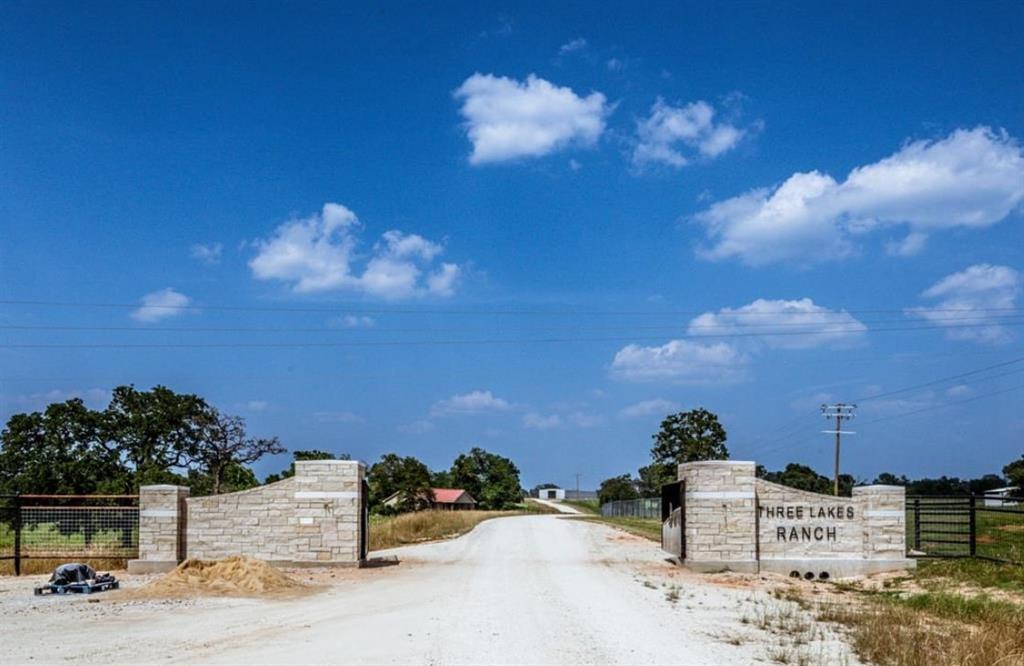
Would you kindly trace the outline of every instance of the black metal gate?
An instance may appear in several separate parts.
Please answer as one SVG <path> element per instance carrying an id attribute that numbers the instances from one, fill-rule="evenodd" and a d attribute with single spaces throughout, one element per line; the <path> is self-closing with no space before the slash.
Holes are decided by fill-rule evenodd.
<path id="1" fill-rule="evenodd" d="M 361 486 L 360 509 L 360 515 L 361 527 L 359 539 L 360 559 L 366 559 L 369 551 L 369 529 L 370 525 L 369 516 L 369 507 L 368 503 L 369 489 L 368 482 L 364 479 Z"/>
<path id="2" fill-rule="evenodd" d="M 680 560 L 685 559 L 686 555 L 685 522 L 685 481 L 676 481 L 661 486 L 662 549 L 674 554 L 678 551 Z M 678 542 L 668 544 L 667 540 L 678 538 Z M 678 529 L 678 537 L 675 535 Z"/>
<path id="3" fill-rule="evenodd" d="M 991 560 L 1024 564 L 1024 499 L 1003 496 L 962 495 L 958 496 L 913 496 L 907 498 L 906 513 L 908 554 L 913 557 L 974 557 Z"/>
<path id="4" fill-rule="evenodd" d="M 96 567 L 115 568 L 123 566 L 127 560 L 138 557 L 139 508 L 137 495 L 19 495 L 0 497 L 0 573 L 40 573 L 51 569 L 58 564 L 70 561 L 94 563 Z"/>

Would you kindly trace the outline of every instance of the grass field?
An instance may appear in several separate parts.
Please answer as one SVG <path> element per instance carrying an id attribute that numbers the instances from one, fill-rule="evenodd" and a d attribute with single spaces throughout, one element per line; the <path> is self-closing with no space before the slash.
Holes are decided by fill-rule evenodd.
<path id="1" fill-rule="evenodd" d="M 661 539 L 662 522 L 657 520 L 627 517 L 605 517 L 598 515 L 575 516 L 575 519 L 602 523 L 616 527 L 625 531 L 651 540 L 660 543 Z"/>
<path id="2" fill-rule="evenodd" d="M 930 555 L 969 555 L 969 514 L 967 502 L 953 504 L 950 500 L 921 498 L 921 526 L 916 526 L 914 509 L 907 509 L 907 546 Z M 984 507 L 979 504 L 975 513 L 976 527 L 976 555 L 1024 563 L 1024 507 L 1015 506 L 1003 511 Z M 943 543 L 943 541 L 959 541 L 959 544 Z"/>
<path id="3" fill-rule="evenodd" d="M 549 512 L 546 507 L 540 507 L 531 503 L 527 503 L 512 511 L 421 511 L 389 517 L 372 516 L 369 537 L 371 551 L 446 539 L 455 538 L 470 531 L 483 521 L 495 518 L 526 515 Z"/>
<path id="4" fill-rule="evenodd" d="M 135 557 L 138 535 L 136 529 L 127 535 L 121 530 L 111 529 L 94 531 L 90 536 L 88 546 L 85 532 L 61 533 L 56 523 L 38 523 L 21 531 L 21 572 L 25 574 L 48 573 L 61 564 L 71 561 L 84 563 L 98 570 L 124 569 L 128 558 Z M 0 575 L 14 575 L 14 533 L 10 525 L 0 523 L 0 559 Z M 130 546 L 124 547 L 125 536 Z"/>
<path id="5" fill-rule="evenodd" d="M 562 503 L 573 507 L 587 514 L 600 514 L 600 505 L 597 499 L 593 500 L 563 500 Z"/>

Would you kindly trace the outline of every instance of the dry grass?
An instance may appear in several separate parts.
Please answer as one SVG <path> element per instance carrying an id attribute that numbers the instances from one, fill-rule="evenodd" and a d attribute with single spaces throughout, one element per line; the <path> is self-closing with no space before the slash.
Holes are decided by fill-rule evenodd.
<path id="1" fill-rule="evenodd" d="M 905 601 L 869 601 L 852 605 L 835 605 L 822 607 L 819 616 L 821 620 L 837 622 L 847 627 L 849 640 L 863 660 L 883 666 L 1020 666 L 1024 663 L 1024 635 L 1021 631 L 1021 614 L 1019 608 L 1007 608 L 995 602 L 985 602 L 963 606 L 961 602 L 925 595 L 916 595 Z"/>
<path id="2" fill-rule="evenodd" d="M 125 569 L 127 565 L 127 559 L 112 559 L 108 558 L 92 559 L 87 555 L 78 554 L 62 558 L 23 558 L 21 562 L 21 575 L 50 574 L 59 566 L 70 562 L 74 562 L 86 564 L 99 572 L 117 571 Z M 12 558 L 8 560 L 0 560 L 0 575 L 14 575 L 14 563 Z"/>
<path id="3" fill-rule="evenodd" d="M 371 525 L 370 532 L 370 550 L 380 550 L 399 546 L 453 538 L 469 532 L 480 523 L 489 519 L 506 516 L 525 515 L 522 511 L 420 511 L 396 516 L 384 519 Z"/>

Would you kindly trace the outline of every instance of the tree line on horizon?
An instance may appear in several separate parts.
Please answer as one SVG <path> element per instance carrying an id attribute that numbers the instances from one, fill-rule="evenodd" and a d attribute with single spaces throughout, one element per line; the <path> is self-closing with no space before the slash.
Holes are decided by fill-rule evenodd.
<path id="1" fill-rule="evenodd" d="M 686 462 L 729 459 L 726 431 L 715 414 L 703 408 L 668 415 L 662 422 L 659 431 L 652 436 L 651 463 L 638 469 L 636 476 L 625 474 L 608 478 L 601 482 L 597 498 L 601 504 L 612 501 L 659 497 L 661 486 L 676 480 L 678 465 Z M 992 473 L 971 479 L 945 476 L 913 480 L 887 472 L 880 474 L 870 483 L 905 486 L 907 495 L 948 495 L 981 494 L 1001 487 L 1016 486 L 1018 495 L 1024 496 L 1024 454 L 1020 459 L 1012 461 L 1002 468 L 1002 476 Z M 772 471 L 761 465 L 756 466 L 756 476 L 765 480 L 796 489 L 825 494 L 833 493 L 833 480 L 800 463 L 790 462 L 781 470 Z M 842 473 L 839 478 L 840 496 L 850 496 L 854 487 L 868 482 Z"/>
<path id="2" fill-rule="evenodd" d="M 179 394 L 159 384 L 146 392 L 129 385 L 114 388 L 109 404 L 103 409 L 89 409 L 79 397 L 51 404 L 41 411 L 11 415 L 0 435 L 0 495 L 35 494 L 104 495 L 135 494 L 142 485 L 171 484 L 189 487 L 193 496 L 236 492 L 261 485 L 250 465 L 265 456 L 288 452 L 276 437 L 262 438 L 248 436 L 243 418 L 222 413 L 195 394 Z M 518 468 L 511 460 L 476 447 L 456 457 L 449 470 L 433 471 L 415 457 L 386 453 L 368 471 L 371 507 L 380 512 L 416 510 L 432 500 L 431 487 L 456 487 L 468 491 L 483 509 L 506 509 L 523 501 Z M 296 460 L 349 459 L 350 455 L 317 450 L 295 450 L 289 466 L 264 478 L 264 485 L 294 476 Z M 401 494 L 394 509 L 383 507 L 383 500 L 397 492 Z"/>

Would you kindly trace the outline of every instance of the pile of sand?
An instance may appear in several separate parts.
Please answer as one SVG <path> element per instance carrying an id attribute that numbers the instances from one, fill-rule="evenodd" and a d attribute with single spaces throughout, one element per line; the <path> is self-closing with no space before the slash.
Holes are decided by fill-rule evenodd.
<path id="1" fill-rule="evenodd" d="M 264 561 L 240 556 L 234 556 L 222 560 L 210 561 L 191 559 L 184 561 L 171 572 L 133 592 L 130 596 L 138 598 L 156 598 L 202 596 L 283 596 L 311 591 L 309 587 L 293 579 Z"/>

